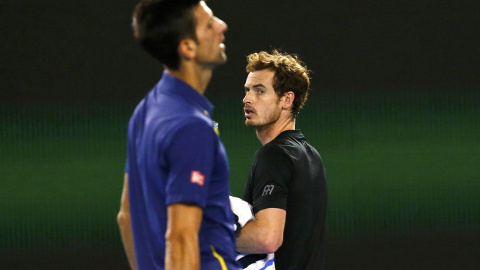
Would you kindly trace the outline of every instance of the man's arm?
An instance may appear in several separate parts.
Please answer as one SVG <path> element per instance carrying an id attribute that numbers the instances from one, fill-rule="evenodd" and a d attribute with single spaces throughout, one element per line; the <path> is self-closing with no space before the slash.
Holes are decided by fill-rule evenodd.
<path id="1" fill-rule="evenodd" d="M 237 251 L 241 253 L 258 254 L 273 253 L 283 244 L 283 234 L 285 225 L 286 211 L 278 208 L 268 208 L 260 211 L 255 215 L 255 220 L 249 222 L 242 228 L 238 237 L 237 238 Z"/>
<path id="2" fill-rule="evenodd" d="M 178 204 L 172 204 L 167 207 L 168 214 L 167 229 L 165 237 L 166 243 L 165 266 L 165 270 L 183 270 L 187 269 L 192 270 L 196 270 L 200 269 L 200 256 L 198 235 L 201 223 L 203 211 L 200 207 L 194 205 Z"/>
<path id="3" fill-rule="evenodd" d="M 128 190 L 128 175 L 129 174 L 125 173 L 124 178 L 124 184 L 121 199 L 121 203 L 120 210 L 117 216 L 117 221 L 119 225 L 120 230 L 123 244 L 127 257 L 129 263 L 132 270 L 136 270 L 137 268 L 136 259 L 134 250 L 134 246 L 132 230 L 131 223 L 129 203 Z"/>

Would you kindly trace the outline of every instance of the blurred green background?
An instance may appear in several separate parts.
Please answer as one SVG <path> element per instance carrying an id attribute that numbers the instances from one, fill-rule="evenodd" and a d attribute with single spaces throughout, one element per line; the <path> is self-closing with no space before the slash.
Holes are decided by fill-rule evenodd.
<path id="1" fill-rule="evenodd" d="M 329 252 L 331 269 L 360 269 L 358 262 L 363 262 L 368 269 L 431 269 L 455 262 L 451 269 L 473 269 L 478 265 L 480 212 L 479 203 L 480 186 L 478 164 L 480 157 L 480 98 L 477 91 L 458 92 L 351 95 L 329 95 L 313 93 L 296 124 L 322 155 L 327 172 L 329 197 L 328 218 Z M 7 263 L 4 269 L 32 269 L 41 264 L 60 269 L 127 269 L 115 218 L 119 207 L 126 147 L 126 125 L 135 104 L 99 104 L 64 104 L 36 106 L 5 106 L 1 108 L 0 147 L 2 186 L 0 193 L 2 220 L 0 224 L 1 259 Z M 231 187 L 234 195 L 241 196 L 253 154 L 260 145 L 251 129 L 244 127 L 240 99 L 216 99 L 215 119 L 220 123 L 221 138 L 227 148 L 231 169 Z M 25 256 L 32 260 L 25 265 Z"/>
<path id="2" fill-rule="evenodd" d="M 327 173 L 329 199 L 327 223 L 327 269 L 405 270 L 480 269 L 480 76 L 479 1 L 445 1 L 261 0 L 226 1 L 208 0 L 216 16 L 228 23 L 225 42 L 228 60 L 225 65 L 216 69 L 206 95 L 215 105 L 214 118 L 220 125 L 221 138 L 226 147 L 230 162 L 232 193 L 241 197 L 253 154 L 260 145 L 253 130 L 245 128 L 242 109 L 245 57 L 251 52 L 276 48 L 300 56 L 312 72 L 312 93 L 296 124 L 322 155 Z M 53 0 L 2 0 L 0 4 L 0 260 L 0 270 L 50 269 L 128 269 L 116 221 L 123 181 L 128 120 L 136 105 L 161 76 L 161 67 L 134 42 L 131 31 L 131 13 L 138 0 L 113 1 Z"/>

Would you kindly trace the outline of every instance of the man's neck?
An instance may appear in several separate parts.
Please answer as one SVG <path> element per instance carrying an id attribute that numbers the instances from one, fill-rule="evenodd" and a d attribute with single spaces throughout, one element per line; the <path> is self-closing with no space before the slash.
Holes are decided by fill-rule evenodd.
<path id="1" fill-rule="evenodd" d="M 214 69 L 208 68 L 202 68 L 197 65 L 191 64 L 184 64 L 177 70 L 166 69 L 167 73 L 185 82 L 202 95 L 204 94 L 211 78 Z"/>
<path id="2" fill-rule="evenodd" d="M 281 133 L 284 131 L 289 130 L 294 130 L 295 128 L 295 119 L 288 117 L 289 118 L 285 118 L 282 122 L 281 120 L 266 126 L 260 127 L 256 129 L 256 133 L 257 137 L 261 143 L 263 145 L 264 145 L 270 142 L 274 139 Z"/>

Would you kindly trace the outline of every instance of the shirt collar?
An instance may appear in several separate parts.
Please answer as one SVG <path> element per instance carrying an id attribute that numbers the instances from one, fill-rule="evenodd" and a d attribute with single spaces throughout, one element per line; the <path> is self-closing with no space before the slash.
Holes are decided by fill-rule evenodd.
<path id="1" fill-rule="evenodd" d="M 288 136 L 292 136 L 298 139 L 305 139 L 303 134 L 302 133 L 300 129 L 296 129 L 294 130 L 286 130 L 280 133 L 277 137 Z"/>
<path id="2" fill-rule="evenodd" d="M 157 85 L 155 92 L 165 92 L 170 94 L 179 96 L 184 99 L 189 103 L 196 107 L 200 110 L 206 115 L 212 116 L 214 106 L 207 98 L 199 93 L 184 81 L 173 76 L 164 71 L 161 79 Z"/>

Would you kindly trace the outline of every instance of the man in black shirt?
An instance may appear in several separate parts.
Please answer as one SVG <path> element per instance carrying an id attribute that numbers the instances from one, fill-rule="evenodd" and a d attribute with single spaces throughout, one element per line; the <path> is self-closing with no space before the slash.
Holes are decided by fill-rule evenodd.
<path id="1" fill-rule="evenodd" d="M 295 130 L 295 121 L 307 98 L 310 85 L 309 72 L 304 64 L 297 56 L 273 51 L 272 53 L 262 52 L 249 55 L 246 69 L 248 76 L 245 85 L 244 109 L 246 126 L 253 127 L 262 146 L 255 154 L 245 189 L 243 199 L 252 205 L 255 220 L 247 223 L 241 230 L 237 238 L 237 252 L 253 254 L 275 253 L 275 269 L 280 270 L 289 269 L 314 270 L 324 269 L 324 243 L 327 197 L 325 173 L 320 154 L 305 139 L 300 130 Z"/>

